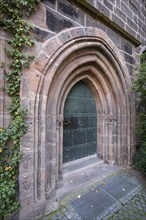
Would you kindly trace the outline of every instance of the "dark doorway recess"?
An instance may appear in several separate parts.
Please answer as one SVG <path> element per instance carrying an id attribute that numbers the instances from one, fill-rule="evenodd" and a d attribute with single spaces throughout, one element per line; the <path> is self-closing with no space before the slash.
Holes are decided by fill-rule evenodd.
<path id="1" fill-rule="evenodd" d="M 76 159 L 85 157 L 96 153 L 97 139 L 97 120 L 96 105 L 92 94 L 90 90 L 86 84 L 82 81 L 77 82 L 70 91 L 66 99 L 64 110 L 63 137 L 63 161 L 64 163 L 70 161 L 76 160 Z"/>

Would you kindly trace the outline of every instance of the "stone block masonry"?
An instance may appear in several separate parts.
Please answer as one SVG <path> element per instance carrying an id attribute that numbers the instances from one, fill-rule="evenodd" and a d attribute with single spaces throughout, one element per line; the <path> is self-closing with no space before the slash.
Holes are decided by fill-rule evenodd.
<path id="1" fill-rule="evenodd" d="M 141 32 L 140 41 L 144 43 L 145 45 L 146 41 L 144 35 L 145 35 L 145 31 L 143 30 L 145 26 L 146 22 L 145 16 L 146 12 L 146 8 L 144 4 L 146 4 L 142 1 L 134 0 L 136 1 L 130 0 L 120 0 L 114 1 L 106 0 L 102 1 L 96 0 L 94 4 L 95 7 L 100 10 L 103 11 L 104 14 L 109 16 L 111 19 L 113 21 L 117 23 L 123 28 L 127 31 L 129 32 L 129 26 L 131 29 L 131 33 L 136 39 L 139 33 L 139 30 L 141 30 Z M 138 20 L 142 21 L 140 26 Z M 90 0 L 88 1 L 90 4 Z"/>
<path id="2" fill-rule="evenodd" d="M 63 155 L 63 111 L 65 100 L 69 91 L 79 80 L 83 80 L 92 91 L 96 103 L 98 116 L 97 129 L 98 142 L 97 149 L 97 153 L 102 159 L 110 164 L 131 164 L 133 155 L 135 150 L 135 100 L 133 96 L 130 92 L 132 81 L 135 74 L 134 69 L 139 63 L 138 54 L 146 48 L 146 16 L 145 0 L 54 0 L 44 0 L 38 6 L 36 10 L 27 20 L 35 27 L 31 30 L 31 35 L 35 43 L 31 49 L 27 47 L 23 50 L 35 56 L 35 60 L 31 64 L 30 69 L 24 70 L 21 79 L 21 90 L 20 94 L 22 107 L 28 108 L 28 115 L 26 122 L 29 128 L 27 133 L 22 140 L 21 150 L 23 154 L 22 164 L 21 162 L 19 179 L 20 187 L 20 200 L 21 204 L 20 219 L 34 218 L 42 212 L 49 200 L 51 205 L 51 198 L 55 197 L 55 193 L 58 186 L 61 186 L 63 177 L 62 161 Z M 9 98 L 6 94 L 5 90 L 0 90 L 0 127 L 7 127 L 9 121 L 9 117 L 6 110 L 9 104 Z M 4 74 L 2 66 L 3 61 L 5 65 L 9 62 L 5 57 L 3 50 L 6 44 L 6 39 L 11 38 L 0 29 L 0 85 L 5 87 Z"/>
<path id="3" fill-rule="evenodd" d="M 22 76 L 21 87 L 21 97 L 23 106 L 28 108 L 28 117 L 25 119 L 30 128 L 22 141 L 21 151 L 23 152 L 24 158 L 21 165 L 19 178 L 20 184 L 20 198 L 22 206 L 20 213 L 20 219 L 28 218 L 33 218 L 43 210 L 47 202 L 54 198 L 57 187 L 63 185 L 63 166 L 62 162 L 63 154 L 63 120 L 64 116 L 63 109 L 68 92 L 76 81 L 84 80 L 87 84 L 93 93 L 97 108 L 98 121 L 96 126 L 98 131 L 97 134 L 98 143 L 97 148 L 97 154 L 106 162 L 110 164 L 131 164 L 134 150 L 132 150 L 135 143 L 134 136 L 134 119 L 130 120 L 133 115 L 134 118 L 134 108 L 131 109 L 135 104 L 130 93 L 131 79 L 125 63 L 124 58 L 121 54 L 120 51 L 105 32 L 97 28 L 91 27 L 77 27 L 69 29 L 63 31 L 51 39 L 47 40 L 29 70 Z M 132 49 L 125 39 L 126 49 L 130 55 Z M 126 60 L 131 63 L 131 58 Z"/>
<path id="4" fill-rule="evenodd" d="M 33 18 L 32 23 L 37 24 L 37 20 L 40 16 L 39 14 L 42 10 L 45 19 L 41 19 L 42 23 L 36 26 L 33 32 L 33 36 L 37 43 L 39 41 L 43 43 L 46 40 L 54 36 L 61 31 L 70 28 L 75 27 L 79 27 L 90 26 L 99 28 L 105 31 L 111 38 L 116 45 L 122 52 L 126 62 L 131 75 L 133 75 L 134 65 L 135 65 L 134 60 L 138 54 L 135 52 L 134 45 L 131 40 L 126 40 L 124 36 L 111 26 L 107 26 L 106 22 L 103 21 L 93 14 L 90 8 L 82 8 L 79 4 L 75 4 L 79 1 L 65 0 L 45 0 L 41 7 L 41 10 L 36 12 L 36 16 L 32 18 L 36 17 L 35 22 Z M 129 34 L 142 42 L 144 46 L 146 41 L 145 36 L 144 27 L 146 26 L 144 17 L 145 9 L 141 10 L 140 9 L 144 8 L 141 1 L 136 5 L 132 0 L 123 1 L 125 0 L 113 1 L 106 0 L 102 1 L 96 0 L 88 0 L 88 2 L 95 10 L 97 9 L 106 16 L 113 22 L 117 24 L 121 29 L 125 30 Z M 136 51 L 139 53 L 142 46 Z M 128 44 L 128 49 L 126 48 Z M 138 12 L 138 14 L 135 13 Z"/>

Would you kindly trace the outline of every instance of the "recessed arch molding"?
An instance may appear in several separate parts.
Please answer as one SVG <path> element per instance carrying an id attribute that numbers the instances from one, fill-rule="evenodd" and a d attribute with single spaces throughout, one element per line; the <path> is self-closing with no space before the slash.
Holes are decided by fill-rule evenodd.
<path id="1" fill-rule="evenodd" d="M 135 147 L 134 129 L 135 121 L 135 100 L 130 91 L 132 81 L 121 53 L 105 32 L 99 29 L 90 27 L 84 28 L 74 28 L 68 29 L 60 33 L 51 39 L 47 40 L 40 52 L 28 71 L 24 72 L 21 82 L 21 102 L 23 106 L 28 108 L 28 116 L 26 120 L 30 129 L 23 139 L 21 149 L 24 155 L 20 169 L 20 199 L 22 206 L 20 217 L 29 216 L 34 216 L 46 207 L 46 205 L 51 199 L 55 198 L 56 189 L 63 184 L 63 112 L 66 98 L 69 92 L 74 85 L 81 80 L 86 83 L 93 95 L 96 104 L 97 116 L 97 155 L 110 164 L 127 165 L 131 166 Z"/>

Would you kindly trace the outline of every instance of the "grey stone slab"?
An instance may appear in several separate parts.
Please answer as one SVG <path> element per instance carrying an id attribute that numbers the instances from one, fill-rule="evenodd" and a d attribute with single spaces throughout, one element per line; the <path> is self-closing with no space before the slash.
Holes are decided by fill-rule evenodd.
<path id="1" fill-rule="evenodd" d="M 68 28 L 79 26 L 79 25 L 75 23 L 75 22 L 60 14 L 56 12 L 55 12 L 48 7 L 47 6 L 46 17 L 46 23 L 48 27 L 48 29 L 52 31 L 57 33 L 60 32 L 60 31 L 65 29 Z"/>
<path id="2" fill-rule="evenodd" d="M 73 20 L 76 21 L 76 22 L 81 24 L 84 25 L 84 14 L 80 9 L 76 7 L 72 4 L 65 0 L 59 0 L 58 3 L 58 5 L 57 10 L 65 16 L 68 17 Z"/>

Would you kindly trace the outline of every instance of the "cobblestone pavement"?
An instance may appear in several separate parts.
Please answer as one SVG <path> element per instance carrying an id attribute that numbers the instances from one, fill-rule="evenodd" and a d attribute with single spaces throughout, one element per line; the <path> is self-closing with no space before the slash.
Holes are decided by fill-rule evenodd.
<path id="1" fill-rule="evenodd" d="M 118 211 L 115 210 L 113 214 L 111 214 L 107 215 L 104 219 L 115 220 L 146 220 L 146 193 L 142 190 L 141 190 L 131 199 L 130 199 L 123 205 L 118 209 Z"/>
<path id="2" fill-rule="evenodd" d="M 70 220 L 68 219 L 75 220 L 116 220 L 146 220 L 146 178 L 141 176 L 137 171 L 124 169 L 115 174 L 116 177 L 111 176 L 106 178 L 100 182 L 93 185 L 87 188 L 77 192 L 67 197 L 62 201 L 60 202 L 61 208 L 58 210 L 40 219 L 43 220 Z M 129 188 L 129 191 L 127 191 L 127 194 L 122 194 L 121 198 L 116 198 L 115 193 L 116 187 L 112 189 L 109 196 L 113 197 L 113 203 L 106 208 L 104 207 L 105 203 L 101 203 L 101 207 L 104 211 L 98 215 L 96 209 L 100 208 L 95 206 L 93 213 L 90 209 L 90 201 L 92 205 L 92 195 L 94 197 L 96 189 L 96 193 L 100 186 L 104 190 L 106 190 L 106 186 L 110 190 L 110 183 L 112 179 L 118 180 L 119 177 L 125 178 L 126 185 L 128 183 L 127 180 L 131 182 L 133 188 Z M 78 203 L 74 206 L 72 201 L 76 200 Z M 84 209 L 80 213 L 79 205 Z M 86 195 L 91 195 L 91 199 L 89 199 Z M 127 190 L 129 186 L 125 185 L 127 188 L 121 190 Z M 83 197 L 85 197 L 85 205 L 84 203 L 84 199 L 82 200 Z M 93 190 L 93 194 L 89 193 Z M 120 195 L 116 191 L 116 195 Z M 90 215 L 91 212 L 91 217 Z"/>

